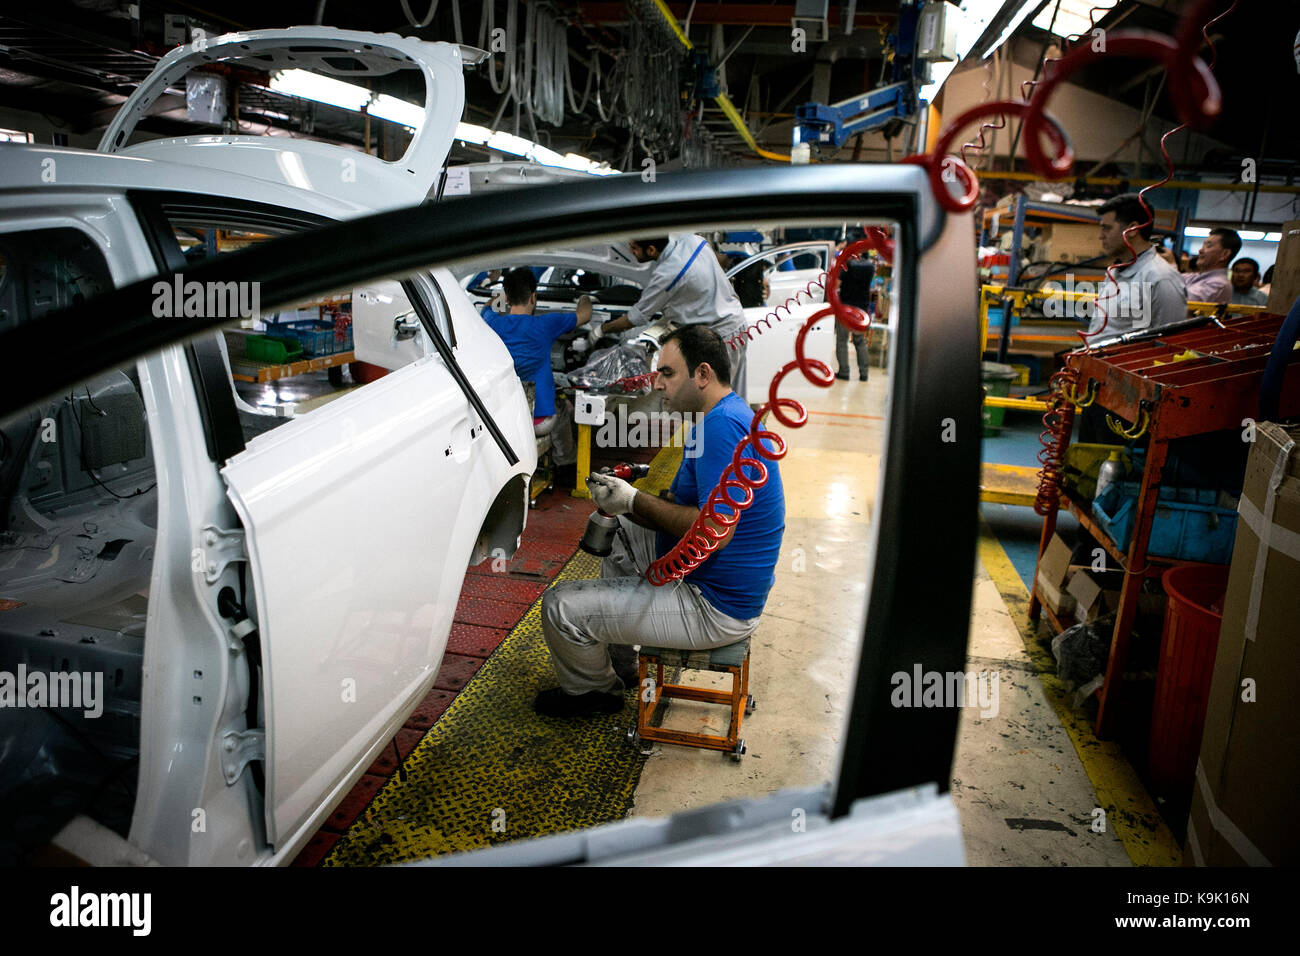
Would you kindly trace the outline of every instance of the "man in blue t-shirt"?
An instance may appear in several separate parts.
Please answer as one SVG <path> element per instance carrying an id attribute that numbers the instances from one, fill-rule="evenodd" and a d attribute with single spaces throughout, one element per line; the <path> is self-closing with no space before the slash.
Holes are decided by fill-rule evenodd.
<path id="1" fill-rule="evenodd" d="M 768 481 L 754 492 L 753 502 L 729 530 L 712 555 L 681 581 L 655 588 L 644 576 L 651 562 L 667 553 L 692 526 L 731 460 L 738 441 L 748 433 L 753 415 L 747 404 L 731 389 L 728 349 L 717 333 L 701 325 L 687 325 L 663 336 L 655 388 L 665 394 L 668 411 L 686 414 L 695 422 L 667 500 L 650 495 L 611 475 L 592 475 L 587 481 L 596 505 L 607 514 L 622 516 L 612 555 L 603 560 L 600 579 L 559 584 L 544 592 L 541 622 L 560 686 L 537 695 L 535 709 L 546 716 L 567 717 L 617 712 L 624 706 L 622 692 L 636 683 L 634 644 L 700 650 L 739 642 L 753 634 L 774 580 L 785 521 L 784 493 L 777 461 L 765 460 Z"/>
<path id="2" fill-rule="evenodd" d="M 552 439 L 552 460 L 556 467 L 571 466 L 576 462 L 572 405 L 562 396 L 557 404 L 551 364 L 551 348 L 555 338 L 591 321 L 592 309 L 589 297 L 584 295 L 579 298 L 576 312 L 555 312 L 535 314 L 537 281 L 534 271 L 527 268 L 514 268 L 505 273 L 502 283 L 509 312 L 499 313 L 487 305 L 481 313 L 489 326 L 502 339 L 513 359 L 516 372 L 522 381 L 535 383 L 534 426 L 537 435 L 550 434 Z"/>

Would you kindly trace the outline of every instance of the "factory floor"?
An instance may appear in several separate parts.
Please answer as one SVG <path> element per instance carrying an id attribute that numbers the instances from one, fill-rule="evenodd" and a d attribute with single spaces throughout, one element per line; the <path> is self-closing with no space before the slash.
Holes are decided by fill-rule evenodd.
<path id="1" fill-rule="evenodd" d="M 833 389 L 793 386 L 784 391 L 809 406 L 809 424 L 784 433 L 791 451 L 781 464 L 787 502 L 787 523 L 777 575 L 754 644 L 751 689 L 759 707 L 742 729 L 750 754 L 737 766 L 710 753 L 671 746 L 657 747 L 642 771 L 632 815 L 664 814 L 738 797 L 827 782 L 834 778 L 850 677 L 854 671 L 865 592 L 863 570 L 880 459 L 886 375 L 875 369 L 868 382 L 837 382 Z M 1050 665 L 1020 630 L 1029 593 L 1007 551 L 984 521 L 975 584 L 967 670 L 999 673 L 998 713 L 982 718 L 978 709 L 963 709 L 952 783 L 969 865 L 1110 866 L 1177 863 L 1176 849 L 1137 780 L 1114 746 L 1098 742 L 1049 673 L 1047 689 L 1038 671 Z M 993 515 L 1020 567 L 1032 565 L 1040 525 L 1029 508 L 1018 516 Z M 675 726 L 705 725 L 702 705 L 692 714 L 678 713 Z"/>
<path id="2" fill-rule="evenodd" d="M 540 593 L 553 582 L 596 576 L 596 560 L 574 551 L 591 503 L 551 491 L 530 518 L 522 549 L 504 575 L 470 568 L 443 665 L 433 690 L 394 742 L 406 773 L 400 780 L 392 751 L 380 758 L 299 857 L 299 865 L 364 865 L 408 860 L 635 816 L 654 816 L 833 780 L 865 603 L 864 569 L 883 433 L 887 376 L 874 368 L 869 382 L 839 382 L 828 391 L 790 380 L 782 393 L 805 402 L 811 415 L 805 428 L 781 430 L 791 450 L 781 464 L 788 516 L 775 583 L 752 645 L 751 691 L 758 708 L 742 725 L 748 754 L 738 763 L 712 752 L 659 744 L 640 754 L 624 738 L 633 712 L 581 722 L 551 721 L 531 714 L 531 695 L 554 683 L 537 616 Z M 1039 525 L 1031 509 L 985 505 L 982 514 L 967 670 L 999 675 L 996 713 L 962 712 L 951 791 L 959 813 L 968 865 L 1177 865 L 1179 848 L 1115 743 L 1095 740 L 1089 720 L 1058 681 L 1042 635 L 1030 634 L 1025 614 Z M 675 700 L 663 726 L 725 733 L 725 711 Z M 986 444 L 986 459 L 1009 461 L 1035 450 L 1030 422 Z M 650 477 L 665 484 L 675 466 L 663 460 Z M 487 825 L 498 814 L 510 816 L 509 832 Z M 689 672 L 689 682 L 707 684 L 711 675 Z"/>

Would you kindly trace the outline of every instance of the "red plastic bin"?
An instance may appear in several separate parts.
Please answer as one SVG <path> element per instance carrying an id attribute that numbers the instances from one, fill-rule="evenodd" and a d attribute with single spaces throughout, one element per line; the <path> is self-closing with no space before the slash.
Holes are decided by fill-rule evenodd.
<path id="1" fill-rule="evenodd" d="M 1183 793 L 1191 788 L 1199 754 L 1222 617 L 1222 605 L 1228 582 L 1229 567 L 1217 565 L 1190 565 L 1171 568 L 1163 574 L 1162 583 L 1168 598 L 1163 631 L 1149 743 L 1149 765 L 1153 786 L 1172 795 Z"/>

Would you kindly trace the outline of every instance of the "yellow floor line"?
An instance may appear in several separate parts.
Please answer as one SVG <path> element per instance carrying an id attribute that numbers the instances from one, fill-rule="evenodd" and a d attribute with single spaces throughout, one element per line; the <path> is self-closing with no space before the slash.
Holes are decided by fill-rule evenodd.
<path id="1" fill-rule="evenodd" d="M 1107 823 L 1121 840 L 1132 862 L 1138 866 L 1176 866 L 1182 863 L 1182 851 L 1117 742 L 1097 740 L 1087 716 L 1074 710 L 1070 701 L 1072 694 L 1056 675 L 1056 663 L 1049 650 L 1037 640 L 1028 623 L 1029 593 L 998 540 L 982 517 L 978 554 L 981 562 L 993 580 L 1020 635 L 1049 701 L 1069 736 L 1096 792 L 1098 805 L 1105 810 Z"/>

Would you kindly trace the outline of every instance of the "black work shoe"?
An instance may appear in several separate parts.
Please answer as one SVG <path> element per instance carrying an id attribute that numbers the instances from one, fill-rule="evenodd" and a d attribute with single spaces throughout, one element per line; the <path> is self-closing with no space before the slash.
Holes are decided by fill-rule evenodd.
<path id="1" fill-rule="evenodd" d="M 835 378 L 838 380 L 842 380 L 846 381 L 850 380 L 850 374 L 842 372 L 836 374 Z"/>
<path id="2" fill-rule="evenodd" d="M 535 699 L 534 708 L 537 713 L 545 716 L 561 718 L 583 717 L 598 714 L 613 714 L 623 710 L 624 702 L 622 694 L 613 693 L 591 692 L 572 696 L 559 687 L 540 692 Z"/>

